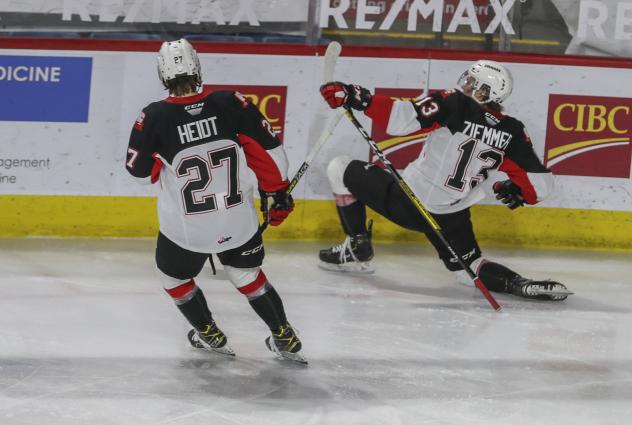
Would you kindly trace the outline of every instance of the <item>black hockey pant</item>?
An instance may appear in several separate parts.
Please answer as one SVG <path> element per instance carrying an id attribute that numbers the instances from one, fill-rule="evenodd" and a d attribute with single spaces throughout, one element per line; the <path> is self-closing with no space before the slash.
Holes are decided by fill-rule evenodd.
<path id="1" fill-rule="evenodd" d="M 447 268 L 451 271 L 461 270 L 460 266 L 436 235 L 430 226 L 400 187 L 393 176 L 378 166 L 362 161 L 354 160 L 346 168 L 343 179 L 345 185 L 358 200 L 386 218 L 404 228 L 425 233 Z M 471 221 L 469 208 L 457 212 L 448 214 L 432 214 L 435 219 L 440 226 L 445 237 L 456 251 L 465 261 L 469 265 L 482 254 L 475 237 Z"/>

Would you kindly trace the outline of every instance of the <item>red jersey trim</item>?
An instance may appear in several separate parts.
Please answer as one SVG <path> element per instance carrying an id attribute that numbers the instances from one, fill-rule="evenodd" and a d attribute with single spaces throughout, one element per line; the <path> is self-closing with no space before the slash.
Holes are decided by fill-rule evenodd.
<path id="1" fill-rule="evenodd" d="M 150 181 L 153 185 L 155 183 L 159 180 L 161 169 L 162 171 L 163 164 L 162 160 L 158 157 L 156 152 L 155 152 L 151 155 L 154 159 L 154 163 L 151 170 L 150 175 Z"/>
<path id="2" fill-rule="evenodd" d="M 202 100 L 207 97 L 210 91 L 209 89 L 204 89 L 201 93 L 193 95 L 182 97 L 176 97 L 170 96 L 163 100 L 168 103 L 181 104 L 187 104 Z"/>
<path id="3" fill-rule="evenodd" d="M 390 97 L 381 95 L 373 95 L 371 102 L 368 108 L 364 111 L 365 115 L 369 117 L 381 128 L 385 130 L 387 129 L 392 109 L 394 102 Z"/>
<path id="4" fill-rule="evenodd" d="M 267 152 L 256 140 L 243 134 L 239 134 L 238 137 L 246 155 L 247 165 L 254 171 L 261 189 L 268 192 L 274 192 L 285 189 L 289 184 L 288 180 L 283 180 L 281 172 L 273 158 Z"/>
<path id="5" fill-rule="evenodd" d="M 520 187 L 523 197 L 528 204 L 533 204 L 537 203 L 537 194 L 534 187 L 529 180 L 527 172 L 523 169 L 520 166 L 510 159 L 506 158 L 498 169 L 504 172 L 508 175 L 512 182 Z"/>

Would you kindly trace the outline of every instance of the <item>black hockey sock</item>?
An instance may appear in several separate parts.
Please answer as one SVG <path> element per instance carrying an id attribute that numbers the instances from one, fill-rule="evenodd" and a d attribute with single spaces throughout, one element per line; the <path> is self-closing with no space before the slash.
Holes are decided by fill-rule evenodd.
<path id="1" fill-rule="evenodd" d="M 178 308 L 193 327 L 198 330 L 203 330 L 208 324 L 212 323 L 213 319 L 212 315 L 209 309 L 203 293 L 199 288 L 197 288 L 193 297 L 185 303 L 176 305 Z"/>
<path id="2" fill-rule="evenodd" d="M 256 298 L 248 301 L 254 310 L 268 326 L 274 332 L 287 323 L 287 321 L 281 299 L 274 287 L 268 283 L 269 286 L 267 292 Z"/>
<path id="3" fill-rule="evenodd" d="M 483 283 L 484 283 L 488 290 L 498 292 L 507 292 L 507 281 L 512 279 L 519 275 L 510 269 L 500 264 L 492 262 L 486 262 L 479 268 L 479 276 Z"/>
<path id="4" fill-rule="evenodd" d="M 348 235 L 351 236 L 367 233 L 366 222 L 366 207 L 362 202 L 356 201 L 349 205 L 345 206 L 337 206 L 337 209 L 344 232 Z"/>
<path id="5" fill-rule="evenodd" d="M 284 309 L 283 303 L 278 293 L 273 286 L 269 284 L 269 288 L 267 294 L 265 295 L 269 295 L 270 299 L 275 307 L 275 309 L 279 318 L 281 325 L 287 324 L 287 318 Z"/>

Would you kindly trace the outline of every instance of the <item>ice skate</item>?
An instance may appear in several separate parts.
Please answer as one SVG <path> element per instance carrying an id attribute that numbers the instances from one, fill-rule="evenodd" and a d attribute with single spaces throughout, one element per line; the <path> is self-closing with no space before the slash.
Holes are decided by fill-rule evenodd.
<path id="1" fill-rule="evenodd" d="M 214 321 L 210 324 L 202 331 L 198 331 L 194 329 L 190 330 L 187 337 L 192 347 L 230 356 L 235 356 L 235 354 L 231 347 L 227 343 L 227 339 L 224 333 L 219 329 Z"/>
<path id="2" fill-rule="evenodd" d="M 301 341 L 299 339 L 295 330 L 289 323 L 279 329 L 278 333 L 272 332 L 272 335 L 267 337 L 265 340 L 266 345 L 270 351 L 276 353 L 278 358 L 280 359 L 293 361 L 304 365 L 308 364 L 307 360 L 299 352 L 302 347 Z"/>
<path id="3" fill-rule="evenodd" d="M 536 281 L 519 276 L 507 282 L 507 292 L 525 298 L 542 300 L 559 301 L 565 300 L 568 296 L 573 294 L 561 283 L 549 280 Z"/>
<path id="4" fill-rule="evenodd" d="M 320 260 L 319 267 L 326 270 L 347 272 L 366 273 L 373 273 L 374 269 L 370 261 L 374 256 L 371 240 L 372 223 L 370 221 L 367 233 L 351 236 L 347 236 L 341 244 L 319 251 L 319 258 Z"/>

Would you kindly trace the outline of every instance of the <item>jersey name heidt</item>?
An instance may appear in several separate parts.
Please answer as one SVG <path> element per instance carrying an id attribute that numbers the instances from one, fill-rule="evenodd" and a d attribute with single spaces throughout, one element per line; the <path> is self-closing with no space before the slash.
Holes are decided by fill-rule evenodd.
<path id="1" fill-rule="evenodd" d="M 177 128 L 181 144 L 184 144 L 194 142 L 214 136 L 218 134 L 215 122 L 218 116 L 213 116 L 213 117 L 201 119 L 184 125 L 179 125 Z"/>
<path id="2" fill-rule="evenodd" d="M 465 126 L 463 133 L 473 138 L 481 141 L 491 146 L 504 150 L 512 139 L 512 135 L 509 133 L 483 125 L 473 123 L 466 120 L 464 122 Z"/>

